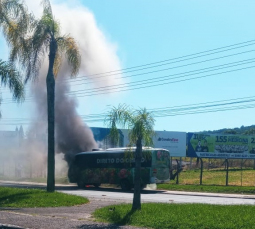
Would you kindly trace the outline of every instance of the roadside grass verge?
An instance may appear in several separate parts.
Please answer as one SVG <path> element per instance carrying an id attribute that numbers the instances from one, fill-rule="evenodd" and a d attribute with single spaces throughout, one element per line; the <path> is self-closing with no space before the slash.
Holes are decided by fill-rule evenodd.
<path id="1" fill-rule="evenodd" d="M 142 210 L 133 212 L 131 204 L 114 205 L 98 209 L 92 215 L 98 220 L 104 222 L 112 223 L 120 225 L 129 225 L 143 227 L 155 228 L 188 229 L 221 229 L 246 228 L 248 229 L 255 228 L 254 223 L 254 216 L 255 206 L 245 205 L 218 205 L 196 204 L 173 204 L 151 203 L 142 204 Z"/>
<path id="2" fill-rule="evenodd" d="M 253 169 L 245 169 L 241 170 L 238 168 L 231 168 L 230 170 L 229 168 L 228 181 L 229 186 L 230 185 L 243 186 L 255 186 L 255 170 Z M 225 185 L 226 183 L 226 170 L 223 168 L 211 169 L 209 170 L 204 168 L 203 171 L 203 178 L 202 180 L 203 184 L 208 185 Z M 194 169 L 190 170 L 186 170 L 182 171 L 179 175 L 179 184 L 199 184 L 200 182 L 200 169 Z"/>
<path id="3" fill-rule="evenodd" d="M 0 187 L 0 207 L 15 207 L 19 208 L 46 207 L 53 207 L 68 206 L 72 206 L 84 204 L 89 202 L 90 201 L 86 198 L 81 197 L 73 195 L 63 194 L 65 193 L 56 192 L 50 193 L 43 190 L 37 189 L 28 189 L 16 188 Z"/>
<path id="4" fill-rule="evenodd" d="M 10 181 L 25 182 L 30 182 L 43 183 L 47 183 L 47 178 L 38 177 L 30 178 L 11 177 L 5 176 L 1 176 L 0 174 L 0 180 L 6 181 Z M 58 184 L 69 184 L 68 177 L 66 176 L 62 177 L 55 177 L 55 183 Z"/>
<path id="5" fill-rule="evenodd" d="M 251 195 L 255 195 L 255 187 L 239 186 L 230 186 L 210 185 L 193 185 L 171 184 L 158 184 L 157 187 L 158 190 L 180 191 L 195 192 L 200 192 L 219 193 L 238 194 L 244 194 Z"/>

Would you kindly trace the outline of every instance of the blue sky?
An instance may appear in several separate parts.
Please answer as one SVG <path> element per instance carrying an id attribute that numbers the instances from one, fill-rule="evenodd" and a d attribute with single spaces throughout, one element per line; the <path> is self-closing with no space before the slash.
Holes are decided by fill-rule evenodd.
<path id="1" fill-rule="evenodd" d="M 180 57 L 231 45 L 246 42 L 255 39 L 255 31 L 254 26 L 255 16 L 254 12 L 255 2 L 247 0 L 242 1 L 228 0 L 222 1 L 186 0 L 180 1 L 160 0 L 156 1 L 148 0 L 111 1 L 93 0 L 71 2 L 70 8 L 77 5 L 87 8 L 93 14 L 97 26 L 117 56 L 120 68 L 124 69 L 121 75 L 115 75 L 108 86 L 115 84 L 126 84 L 129 90 L 116 93 L 110 89 L 112 93 L 90 96 L 77 96 L 77 110 L 80 115 L 103 114 L 111 107 L 123 103 L 131 106 L 135 109 L 142 108 L 152 109 L 165 108 L 172 110 L 177 106 L 205 103 L 220 101 L 230 102 L 231 99 L 242 98 L 255 96 L 254 85 L 255 81 L 253 63 L 255 45 L 251 42 L 244 44 L 248 46 L 238 48 L 222 52 L 188 60 L 176 59 Z M 183 115 L 168 116 L 156 118 L 155 129 L 159 130 L 193 132 L 198 131 L 240 127 L 255 124 L 255 108 L 243 109 L 234 108 L 230 111 L 206 112 L 205 108 L 201 109 L 206 113 L 196 114 L 187 114 L 187 111 L 183 111 Z M 0 129 L 14 129 L 16 124 L 23 124 L 26 129 L 27 122 L 34 116 L 32 102 L 28 102 L 18 105 L 11 103 L 4 103 L 5 99 L 11 97 L 4 89 L 3 94 L 3 102 L 1 106 L 2 116 L 2 123 Z M 207 73 L 188 75 L 183 82 L 172 83 L 160 77 L 176 77 L 183 73 L 231 63 L 223 69 Z M 95 82 L 91 79 L 89 84 L 83 84 L 79 81 L 72 80 L 71 91 L 83 90 L 88 92 L 93 88 L 97 89 L 105 85 Z M 161 86 L 143 85 L 149 87 L 137 90 L 132 90 L 137 81 L 146 82 L 151 79 L 155 79 L 155 84 L 162 84 Z M 146 64 L 143 71 L 125 72 L 125 69 Z M 0 55 L 1 59 L 7 59 L 7 50 L 1 37 L 0 43 L 4 50 Z M 80 34 L 86 40 L 85 26 L 89 26 L 89 22 L 78 28 Z M 92 122 L 88 120 L 88 125 L 92 127 L 104 127 L 103 122 Z M 102 73 L 99 69 L 92 69 L 88 75 Z M 191 80 L 186 80 L 192 77 L 206 76 L 214 73 L 214 75 Z M 165 63 L 161 66 L 147 65 L 155 62 Z M 171 59 L 177 63 L 159 62 Z M 58 0 L 58 3 L 70 4 L 65 1 Z M 241 103 L 230 106 L 245 105 L 248 103 Z M 105 56 L 105 62 L 109 61 L 109 56 Z M 112 67 L 108 71 L 120 70 Z M 103 51 L 100 57 L 104 63 Z M 91 47 L 92 52 L 97 47 Z M 121 81 L 115 81 L 118 76 Z M 244 65 L 241 61 L 248 61 Z M 230 72 L 222 74 L 225 70 Z M 95 51 L 100 55 L 100 50 Z M 58 7 L 52 8 L 57 11 Z"/>

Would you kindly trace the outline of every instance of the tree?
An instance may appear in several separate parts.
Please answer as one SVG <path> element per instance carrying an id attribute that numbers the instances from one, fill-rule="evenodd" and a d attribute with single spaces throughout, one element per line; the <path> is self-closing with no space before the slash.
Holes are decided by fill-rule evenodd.
<path id="1" fill-rule="evenodd" d="M 47 53 L 49 63 L 47 77 L 46 75 L 47 98 L 48 131 L 48 162 L 47 185 L 47 192 L 55 192 L 55 137 L 54 133 L 55 129 L 55 79 L 57 76 L 60 65 L 62 61 L 62 53 L 66 53 L 67 61 L 71 68 L 71 76 L 77 75 L 80 65 L 80 56 L 77 44 L 73 38 L 69 36 L 61 36 L 60 29 L 60 24 L 55 20 L 49 0 L 42 0 L 43 12 L 42 16 L 39 20 L 35 20 L 30 24 L 31 31 L 25 36 L 15 40 L 11 53 L 11 61 L 19 61 L 25 70 L 26 74 L 25 83 L 29 80 L 37 77 L 41 66 L 41 64 Z"/>
<path id="2" fill-rule="evenodd" d="M 20 32 L 27 28 L 28 22 L 28 15 L 23 5 L 17 0 L 0 0 L 0 26 L 5 37 L 8 43 L 9 44 L 15 41 L 14 37 L 14 31 L 18 31 Z M 8 86 L 10 90 L 13 94 L 13 99 L 19 102 L 24 100 L 24 87 L 22 81 L 21 75 L 16 69 L 14 65 L 10 62 L 4 61 L 0 59 L 0 69 L 1 85 Z M 16 30 L 13 30 L 15 26 Z"/>
<path id="3" fill-rule="evenodd" d="M 1 84 L 5 86 L 8 86 L 13 95 L 13 99 L 19 102 L 23 100 L 24 100 L 24 88 L 21 77 L 19 73 L 11 63 L 4 61 L 0 59 L 0 70 Z"/>
<path id="4" fill-rule="evenodd" d="M 134 188 L 134 192 L 132 210 L 141 210 L 141 167 L 142 149 L 142 145 L 149 146 L 153 145 L 153 141 L 152 138 L 155 133 L 153 127 L 155 121 L 151 112 L 149 112 L 145 109 L 133 110 L 128 107 L 129 106 L 124 105 L 120 105 L 117 107 L 113 107 L 109 112 L 105 120 L 106 123 L 110 129 L 110 136 L 113 142 L 117 143 L 119 139 L 119 134 L 117 126 L 119 125 L 123 127 L 127 127 L 129 131 L 129 137 L 130 145 L 136 145 L 135 156 L 135 165 Z"/>

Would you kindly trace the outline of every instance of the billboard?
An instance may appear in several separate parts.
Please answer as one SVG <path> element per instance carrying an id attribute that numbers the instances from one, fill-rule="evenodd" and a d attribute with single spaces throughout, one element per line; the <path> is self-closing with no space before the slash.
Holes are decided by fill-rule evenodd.
<path id="1" fill-rule="evenodd" d="M 240 158 L 249 159 L 255 159 L 255 136 L 241 135 L 235 135 L 213 134 L 209 134 L 187 133 L 187 141 L 188 145 L 187 150 L 187 157 L 215 158 L 223 158 L 242 159 Z"/>
<path id="2" fill-rule="evenodd" d="M 184 132 L 162 131 L 155 131 L 156 134 L 153 139 L 153 147 L 156 148 L 163 148 L 169 150 L 170 152 L 171 157 L 185 157 L 186 155 L 186 133 Z M 113 146 L 111 145 L 108 137 L 110 130 L 109 128 L 102 128 L 92 127 L 91 129 L 94 135 L 94 137 L 98 144 L 100 148 L 104 148 L 105 149 Z M 128 130 L 126 129 L 119 129 L 120 137 L 119 145 L 116 147 L 125 147 L 129 145 Z"/>
<path id="3" fill-rule="evenodd" d="M 184 132 L 163 131 L 155 131 L 156 134 L 153 138 L 153 147 L 156 148 L 161 148 L 166 149 L 170 152 L 170 156 L 173 157 L 186 157 L 186 133 Z M 128 137 L 128 130 L 123 130 L 122 128 L 122 132 L 124 136 L 124 146 L 128 145 L 129 142 Z"/>
<path id="4" fill-rule="evenodd" d="M 152 147 L 158 148 L 162 148 L 166 149 L 170 151 L 170 156 L 173 157 L 186 157 L 186 133 L 184 132 L 163 131 L 162 131 L 156 131 L 156 134 L 153 139 L 154 146 Z"/>

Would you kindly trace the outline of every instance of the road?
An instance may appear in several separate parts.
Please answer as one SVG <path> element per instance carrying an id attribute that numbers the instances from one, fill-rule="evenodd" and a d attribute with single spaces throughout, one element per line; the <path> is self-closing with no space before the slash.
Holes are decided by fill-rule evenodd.
<path id="1" fill-rule="evenodd" d="M 239 204 L 255 205 L 255 195 L 248 195 L 226 194 L 204 193 L 173 191 L 156 190 L 158 191 L 148 190 L 143 190 L 141 194 L 141 198 L 142 202 L 150 202 L 173 203 L 198 203 L 209 204 L 232 205 L 241 205 Z M 79 189 L 74 185 L 56 185 L 56 190 L 60 192 L 86 197 L 90 199 L 111 200 L 119 200 L 127 202 L 132 202 L 133 194 L 132 192 L 123 192 L 119 189 L 109 188 L 101 188 L 97 189 L 92 187 L 89 187 L 85 189 Z M 41 188 L 45 188 L 45 184 L 40 184 L 24 182 L 10 182 L 0 181 L 0 186 L 23 187 L 35 188 L 33 187 Z"/>

